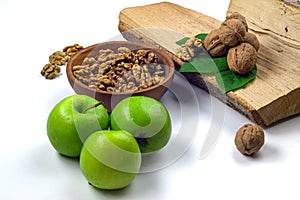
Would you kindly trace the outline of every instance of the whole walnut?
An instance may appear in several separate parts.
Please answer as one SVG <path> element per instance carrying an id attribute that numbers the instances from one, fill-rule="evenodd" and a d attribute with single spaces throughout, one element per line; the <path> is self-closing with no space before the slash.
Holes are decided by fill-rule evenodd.
<path id="1" fill-rule="evenodd" d="M 248 30 L 248 25 L 246 21 L 246 18 L 244 16 L 237 12 L 235 12 L 231 14 L 226 17 L 226 20 L 231 19 L 237 19 L 241 21 L 244 25 L 246 29 L 247 32 Z"/>
<path id="2" fill-rule="evenodd" d="M 230 47 L 235 46 L 239 43 L 242 42 L 246 33 L 246 28 L 242 22 L 240 20 L 236 19 L 227 19 L 229 20 L 225 20 L 221 25 L 219 29 L 220 29 L 220 33 L 219 37 L 222 43 Z"/>
<path id="3" fill-rule="evenodd" d="M 246 33 L 244 37 L 244 42 L 251 44 L 256 50 L 257 52 L 260 46 L 260 44 L 255 34 L 247 32 Z"/>
<path id="4" fill-rule="evenodd" d="M 227 55 L 227 61 L 229 69 L 235 73 L 243 75 L 251 71 L 256 63 L 257 59 L 257 53 L 254 47 L 248 43 L 242 43 L 237 46 L 230 48 Z"/>
<path id="5" fill-rule="evenodd" d="M 234 141 L 237 148 L 241 153 L 247 155 L 251 155 L 259 151 L 264 144 L 264 142 L 265 138 L 263 129 L 260 126 L 248 124 L 246 124 L 240 128 L 237 132 L 235 137 L 235 141 Z"/>
<path id="6" fill-rule="evenodd" d="M 228 52 L 228 46 L 224 45 L 221 41 L 219 37 L 220 31 L 219 29 L 214 29 L 207 35 L 204 41 L 204 46 L 209 53 L 212 57 L 220 57 L 225 56 Z"/>

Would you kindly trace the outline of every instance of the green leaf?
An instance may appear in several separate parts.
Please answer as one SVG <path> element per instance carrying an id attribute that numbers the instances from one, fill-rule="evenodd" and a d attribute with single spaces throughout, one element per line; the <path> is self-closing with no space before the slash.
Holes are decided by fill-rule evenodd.
<path id="1" fill-rule="evenodd" d="M 195 57 L 190 61 L 189 62 L 185 62 L 179 71 L 182 72 L 189 72 L 208 73 L 214 73 L 228 69 L 227 64 L 227 59 L 226 57 L 216 58 L 211 58 L 207 53 L 206 55 L 202 55 Z M 176 44 L 180 45 L 185 44 L 188 39 L 189 41 L 189 37 L 186 37 L 176 42 Z M 204 33 L 201 33 L 194 36 L 199 39 L 204 40 L 205 38 L 208 34 Z"/>
<path id="2" fill-rule="evenodd" d="M 255 79 L 257 71 L 257 69 L 256 65 L 255 65 L 252 71 L 251 71 L 245 75 L 240 75 L 236 74 L 230 70 L 222 71 L 218 73 L 216 73 L 215 78 L 216 76 L 216 80 L 223 93 L 224 93 L 238 89 L 242 87 L 252 80 Z"/>
<path id="3" fill-rule="evenodd" d="M 189 37 L 185 37 L 180 40 L 176 42 L 176 44 L 181 46 L 182 45 L 186 43 L 190 38 Z"/>
<path id="4" fill-rule="evenodd" d="M 191 72 L 206 73 L 210 74 L 226 70 L 228 69 L 227 61 L 227 57 L 214 58 L 210 57 L 207 53 L 207 55 L 202 55 L 195 57 L 190 61 L 189 62 L 185 62 L 181 68 L 180 67 L 179 72 Z"/>
<path id="5" fill-rule="evenodd" d="M 205 39 L 208 34 L 206 33 L 199 33 L 201 34 L 197 34 L 195 37 L 202 40 L 203 42 Z"/>

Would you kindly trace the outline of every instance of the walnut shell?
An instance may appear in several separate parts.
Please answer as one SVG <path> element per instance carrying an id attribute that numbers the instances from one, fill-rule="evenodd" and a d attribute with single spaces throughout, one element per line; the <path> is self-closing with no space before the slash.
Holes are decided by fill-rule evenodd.
<path id="1" fill-rule="evenodd" d="M 237 12 L 235 12 L 231 14 L 226 17 L 226 20 L 231 19 L 237 19 L 241 21 L 244 25 L 246 29 L 247 32 L 248 30 L 248 25 L 245 17 L 239 13 Z"/>
<path id="2" fill-rule="evenodd" d="M 227 19 L 229 20 L 225 20 L 221 25 L 219 29 L 220 29 L 220 34 L 219 36 L 222 43 L 230 47 L 235 46 L 239 43 L 242 42 L 246 33 L 246 28 L 240 20 L 236 19 Z"/>
<path id="3" fill-rule="evenodd" d="M 251 71 L 256 63 L 257 59 L 257 53 L 254 47 L 248 43 L 241 43 L 241 44 L 235 47 L 230 48 L 227 55 L 227 60 L 229 69 L 235 73 L 243 75 Z"/>
<path id="4" fill-rule="evenodd" d="M 244 42 L 251 44 L 256 50 L 257 52 L 260 46 L 260 44 L 255 34 L 247 32 L 246 33 L 244 37 Z"/>
<path id="5" fill-rule="evenodd" d="M 229 48 L 221 42 L 220 37 L 219 39 L 220 30 L 218 29 L 214 29 L 207 35 L 204 41 L 204 46 L 209 53 L 212 57 L 218 57 L 225 56 L 228 52 Z"/>
<path id="6" fill-rule="evenodd" d="M 237 148 L 242 154 L 248 155 L 252 155 L 260 150 L 264 143 L 264 138 L 265 138 L 263 129 L 259 126 L 248 124 L 246 124 L 240 128 L 237 132 L 235 137 L 235 141 L 234 141 Z"/>

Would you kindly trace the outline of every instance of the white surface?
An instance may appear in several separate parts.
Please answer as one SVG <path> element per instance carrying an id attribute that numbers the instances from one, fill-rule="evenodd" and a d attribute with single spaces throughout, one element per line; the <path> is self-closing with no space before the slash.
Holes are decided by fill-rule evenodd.
<path id="1" fill-rule="evenodd" d="M 0 38 L 1 76 L 0 80 L 1 88 L 1 138 L 0 153 L 1 157 L 0 172 L 0 199 L 7 200 L 28 199 L 32 200 L 105 199 L 142 199 L 146 200 L 189 199 L 300 199 L 299 185 L 300 170 L 300 118 L 296 117 L 265 130 L 266 134 L 266 144 L 258 155 L 253 158 L 243 156 L 236 150 L 233 142 L 236 130 L 245 123 L 249 122 L 245 117 L 219 102 L 200 89 L 195 88 L 199 104 L 194 113 L 190 113 L 187 121 L 179 116 L 173 93 L 168 92 L 161 100 L 169 108 L 174 122 L 174 134 L 172 139 L 176 140 L 176 132 L 181 126 L 190 127 L 195 115 L 199 115 L 196 120 L 196 137 L 191 140 L 192 144 L 188 150 L 177 160 L 163 169 L 139 175 L 129 187 L 123 190 L 110 192 L 98 190 L 88 185 L 81 173 L 77 161 L 59 156 L 49 144 L 46 132 L 46 121 L 51 108 L 61 99 L 73 93 L 68 83 L 63 69 L 63 74 L 59 78 L 50 81 L 46 80 L 39 74 L 41 69 L 48 61 L 48 56 L 53 52 L 73 43 L 78 43 L 84 46 L 105 41 L 119 34 L 118 27 L 118 14 L 122 8 L 152 3 L 160 1 L 132 0 L 118 0 L 102 1 L 96 0 L 76 1 L 0 0 Z M 173 2 L 222 20 L 224 19 L 229 1 L 219 0 L 212 1 L 202 0 L 189 0 L 185 1 L 175 0 Z M 202 144 L 210 126 L 214 126 L 214 123 L 223 123 L 223 127 L 220 131 L 221 136 L 215 148 L 205 159 L 200 160 L 199 155 Z M 225 119 L 216 121 L 211 114 L 219 108 Z M 173 87 L 180 87 L 181 79 L 177 75 Z M 194 106 L 187 101 L 181 102 L 181 106 Z M 193 132 L 186 135 L 193 136 Z"/>

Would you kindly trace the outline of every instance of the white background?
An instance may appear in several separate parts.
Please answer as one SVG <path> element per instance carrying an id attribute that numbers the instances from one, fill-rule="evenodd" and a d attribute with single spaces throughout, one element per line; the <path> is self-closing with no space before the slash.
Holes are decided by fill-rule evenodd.
<path id="1" fill-rule="evenodd" d="M 266 129 L 266 143 L 259 153 L 254 157 L 245 157 L 236 150 L 234 143 L 235 131 L 244 124 L 251 122 L 240 114 L 211 97 L 200 89 L 194 87 L 199 104 L 186 120 L 175 115 L 178 111 L 171 93 L 167 93 L 161 100 L 170 110 L 174 124 L 174 133 L 182 126 L 193 126 L 193 114 L 198 113 L 196 121 L 197 125 L 196 135 L 191 146 L 179 159 L 163 169 L 148 173 L 138 175 L 131 185 L 125 189 L 117 191 L 102 191 L 89 186 L 79 170 L 78 160 L 68 159 L 58 155 L 49 143 L 46 132 L 46 123 L 48 115 L 54 105 L 61 99 L 74 93 L 67 81 L 63 66 L 61 76 L 54 80 L 46 80 L 40 74 L 40 70 L 48 61 L 48 56 L 55 51 L 60 50 L 65 46 L 77 43 L 86 46 L 105 41 L 118 35 L 118 15 L 122 8 L 152 3 L 160 1 L 132 0 L 114 0 L 104 1 L 96 0 L 74 1 L 53 0 L 49 1 L 27 0 L 0 0 L 0 45 L 1 71 L 0 75 L 1 95 L 1 110 L 0 179 L 0 199 L 6 200 L 27 199 L 33 200 L 44 199 L 58 200 L 105 199 L 142 199 L 146 200 L 189 199 L 290 199 L 300 199 L 299 185 L 300 175 L 300 117 L 295 117 Z M 213 1 L 203 0 L 173 0 L 172 2 L 198 11 L 224 21 L 229 0 L 217 0 Z M 200 149 L 210 128 L 221 124 L 219 141 L 211 153 L 204 159 L 199 159 Z M 221 121 L 214 119 L 213 114 L 218 109 L 225 114 Z M 173 85 L 180 87 L 180 77 L 176 75 Z M 184 104 L 189 102 L 180 102 Z"/>

